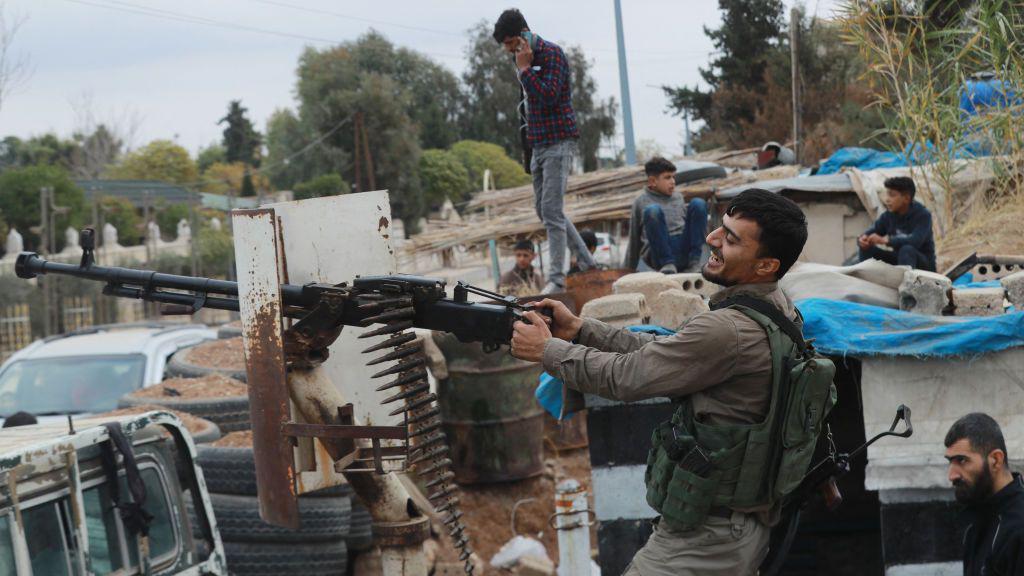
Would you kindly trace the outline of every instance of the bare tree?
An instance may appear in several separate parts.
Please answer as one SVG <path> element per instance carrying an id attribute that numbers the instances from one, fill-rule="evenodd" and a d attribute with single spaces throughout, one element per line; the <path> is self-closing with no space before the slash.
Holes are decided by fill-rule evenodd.
<path id="1" fill-rule="evenodd" d="M 92 93 L 86 91 L 70 102 L 76 119 L 73 137 L 79 146 L 71 165 L 72 174 L 77 178 L 86 179 L 98 179 L 108 167 L 116 162 L 122 154 L 132 149 L 143 117 L 136 110 L 127 108 L 106 114 L 102 118 L 97 114 Z"/>
<path id="2" fill-rule="evenodd" d="M 25 16 L 8 15 L 4 3 L 0 1 L 0 109 L 9 95 L 27 81 L 31 75 L 31 69 L 27 55 L 15 53 L 12 47 L 16 36 L 21 27 L 27 20 Z"/>

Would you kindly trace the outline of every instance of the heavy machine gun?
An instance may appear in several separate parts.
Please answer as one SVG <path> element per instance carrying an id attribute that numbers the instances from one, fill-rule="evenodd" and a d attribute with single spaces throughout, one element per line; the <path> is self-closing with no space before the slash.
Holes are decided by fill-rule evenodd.
<path id="1" fill-rule="evenodd" d="M 470 553 L 451 468 L 452 463 L 442 426 L 436 394 L 430 392 L 422 347 L 411 327 L 448 332 L 465 342 L 481 342 L 491 352 L 510 342 L 514 326 L 533 305 L 460 282 L 454 286 L 452 298 L 448 297 L 444 280 L 408 275 L 357 277 L 350 284 L 313 283 L 302 285 L 280 285 L 281 315 L 295 321 L 283 331 L 284 362 L 291 369 L 314 369 L 328 359 L 328 347 L 338 338 L 344 326 L 383 326 L 361 333 L 359 338 L 386 337 L 362 352 L 382 354 L 368 361 L 366 365 L 389 364 L 371 378 L 395 377 L 376 389 L 389 395 L 380 402 L 398 405 L 389 415 L 403 417 L 396 426 L 360 426 L 352 422 L 352 404 L 338 407 L 338 419 L 328 424 L 288 423 L 280 432 L 293 440 L 302 437 L 318 437 L 346 473 L 384 473 L 384 460 L 400 460 L 426 479 L 427 497 L 443 520 L 470 574 Z M 240 311 L 238 282 L 168 274 L 154 271 L 96 265 L 94 258 L 95 233 L 87 228 L 79 235 L 83 253 L 78 265 L 48 261 L 31 252 L 19 254 L 15 267 L 18 277 L 29 279 L 42 275 L 66 275 L 105 283 L 103 294 L 160 303 L 164 314 L 192 314 L 203 308 Z M 356 439 L 372 443 L 372 450 L 357 447 Z M 470 302 L 470 293 L 485 298 L 488 302 Z M 399 446 L 382 446 L 385 440 L 401 442 Z M 262 465 L 257 457 L 257 474 Z"/>

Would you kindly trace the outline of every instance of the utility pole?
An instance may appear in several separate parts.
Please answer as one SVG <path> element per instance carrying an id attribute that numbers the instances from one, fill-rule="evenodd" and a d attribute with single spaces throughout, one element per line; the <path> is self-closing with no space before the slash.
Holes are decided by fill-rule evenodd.
<path id="1" fill-rule="evenodd" d="M 791 50 L 791 74 L 792 96 L 792 133 L 793 147 L 797 165 L 801 165 L 802 156 L 801 121 L 801 92 L 799 62 L 799 43 L 800 11 L 796 8 L 792 8 L 791 13 L 789 31 Z"/>
<path id="2" fill-rule="evenodd" d="M 688 110 L 684 112 L 684 127 L 685 131 L 684 146 L 684 156 L 693 156 L 693 149 L 691 143 L 691 134 L 690 127 L 689 114 Z"/>
<path id="3" fill-rule="evenodd" d="M 618 55 L 622 109 L 626 164 L 631 166 L 636 164 L 636 152 L 631 113 L 631 106 L 623 27 L 621 12 L 621 0 L 614 0 L 614 4 L 618 51 Z"/>

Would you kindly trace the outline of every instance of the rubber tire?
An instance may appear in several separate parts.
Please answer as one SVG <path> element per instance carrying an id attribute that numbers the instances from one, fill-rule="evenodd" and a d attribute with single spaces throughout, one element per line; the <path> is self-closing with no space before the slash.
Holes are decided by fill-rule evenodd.
<path id="1" fill-rule="evenodd" d="M 166 365 L 165 372 L 168 377 L 199 378 L 213 374 L 218 374 L 236 379 L 245 383 L 247 377 L 245 370 L 235 370 L 206 367 L 193 364 L 186 361 L 185 357 L 192 347 L 188 347 L 179 350 L 173 354 Z M 196 345 L 200 345 L 210 342 L 208 341 Z"/>
<path id="2" fill-rule="evenodd" d="M 240 326 L 222 325 L 217 330 L 217 339 L 228 339 L 242 336 L 242 329 Z"/>
<path id="3" fill-rule="evenodd" d="M 369 511 L 354 494 L 351 499 L 350 527 L 346 542 L 349 550 L 354 551 L 363 551 L 373 547 L 372 519 Z"/>
<path id="4" fill-rule="evenodd" d="M 674 179 L 676 184 L 684 184 L 706 179 L 712 179 L 723 178 L 727 175 L 727 171 L 722 166 L 706 166 L 687 170 L 685 169 L 677 172 Z"/>
<path id="5" fill-rule="evenodd" d="M 201 468 L 209 491 L 213 493 L 249 496 L 257 496 L 257 488 L 254 457 L 252 448 L 223 447 L 199 445 L 196 462 Z M 320 498 L 327 497 L 349 497 L 352 493 L 351 486 L 344 484 L 302 495 L 305 497 Z"/>
<path id="6" fill-rule="evenodd" d="M 194 434 L 191 434 L 192 439 L 195 444 L 214 442 L 222 437 L 221 431 L 218 425 L 214 422 L 205 418 L 198 418 L 204 423 L 208 425 L 198 432 Z"/>
<path id="7" fill-rule="evenodd" d="M 348 498 L 316 498 L 300 497 L 298 501 L 301 526 L 296 530 L 276 526 L 266 523 L 260 517 L 257 497 L 211 493 L 210 497 L 219 531 L 224 541 L 237 542 L 289 542 L 293 543 L 338 541 L 348 536 L 350 523 L 351 505 Z"/>
<path id="8" fill-rule="evenodd" d="M 122 408 L 148 404 L 154 404 L 190 414 L 210 421 L 217 425 L 221 433 L 225 434 L 236 431 L 251 429 L 249 406 L 248 396 L 240 396 L 194 399 L 182 399 L 175 397 L 142 398 L 129 395 L 125 395 L 119 399 L 118 406 Z"/>
<path id="9" fill-rule="evenodd" d="M 300 574 L 304 576 L 325 575 L 335 576 L 346 573 L 348 554 L 344 541 L 308 545 L 228 542 L 224 542 L 228 571 L 231 575 L 262 576 L 293 576 Z"/>

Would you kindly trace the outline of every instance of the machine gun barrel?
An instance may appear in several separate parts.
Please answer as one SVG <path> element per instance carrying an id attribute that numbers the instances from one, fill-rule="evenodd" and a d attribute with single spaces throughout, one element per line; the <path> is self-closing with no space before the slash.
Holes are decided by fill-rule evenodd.
<path id="1" fill-rule="evenodd" d="M 444 283 L 436 279 L 399 275 L 393 276 L 357 278 L 351 287 L 316 284 L 302 285 L 283 284 L 280 288 L 285 317 L 303 318 L 313 311 L 325 291 L 343 291 L 352 296 L 344 307 L 344 313 L 337 319 L 340 324 L 358 326 L 375 314 L 360 309 L 360 296 L 382 295 L 409 296 L 415 312 L 412 322 L 415 327 L 453 333 L 463 341 L 476 341 L 492 344 L 504 344 L 510 341 L 513 322 L 521 317 L 511 302 L 492 303 L 468 302 L 463 298 L 445 299 Z M 190 313 L 204 307 L 239 312 L 238 283 L 232 281 L 161 273 L 155 271 L 95 265 L 90 261 L 83 265 L 47 261 L 35 253 L 23 252 L 16 259 L 15 270 L 18 277 L 28 279 L 47 274 L 66 275 L 105 283 L 104 293 L 113 296 L 138 299 L 177 306 Z"/>

